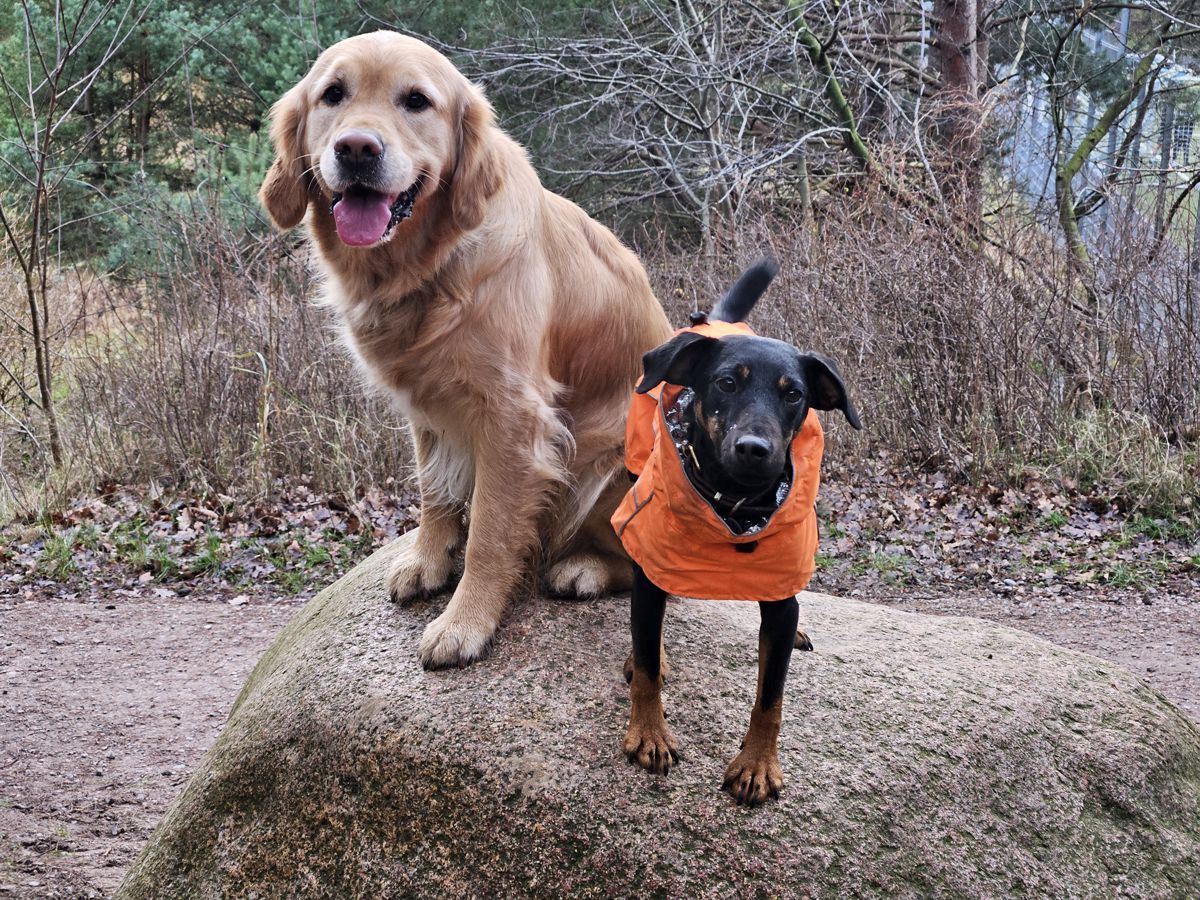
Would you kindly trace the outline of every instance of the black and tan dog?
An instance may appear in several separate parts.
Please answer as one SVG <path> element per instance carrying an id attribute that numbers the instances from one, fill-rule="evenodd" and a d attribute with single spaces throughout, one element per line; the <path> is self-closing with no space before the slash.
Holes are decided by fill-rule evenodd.
<path id="1" fill-rule="evenodd" d="M 747 270 L 708 317 L 694 316 L 694 325 L 643 356 L 644 374 L 634 394 L 627 431 L 626 460 L 635 483 L 611 520 L 634 564 L 631 609 L 632 652 L 626 664 L 632 707 L 623 747 L 629 758 L 652 772 L 666 774 L 678 757 L 678 741 L 666 723 L 661 698 L 663 675 L 662 627 L 667 595 L 760 601 L 758 693 L 742 748 L 725 772 L 724 784 L 740 804 L 756 804 L 777 795 L 784 782 L 776 751 L 785 679 L 793 646 L 812 649 L 805 634 L 797 631 L 798 607 L 795 595 L 806 586 L 814 569 L 817 536 L 814 508 L 824 436 L 814 410 L 841 410 L 855 429 L 861 426 L 834 363 L 783 342 L 756 336 L 743 321 L 776 273 L 774 261 L 764 260 Z"/>

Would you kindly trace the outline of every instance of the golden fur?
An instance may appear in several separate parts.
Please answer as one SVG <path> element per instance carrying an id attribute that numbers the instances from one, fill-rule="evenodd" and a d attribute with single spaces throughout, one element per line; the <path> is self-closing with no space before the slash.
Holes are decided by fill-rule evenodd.
<path id="1" fill-rule="evenodd" d="M 392 391 L 412 423 L 423 512 L 417 541 L 390 573 L 389 588 L 398 600 L 443 589 L 452 577 L 451 553 L 465 542 L 464 572 L 444 612 L 427 627 L 418 652 L 425 666 L 464 665 L 484 653 L 508 601 L 534 558 L 544 559 L 547 584 L 555 592 L 594 595 L 628 585 L 628 564 L 607 520 L 625 488 L 622 449 L 625 408 L 644 351 L 666 340 L 672 332 L 635 255 L 572 203 L 543 189 L 523 149 L 496 127 L 487 99 L 445 57 L 420 41 L 384 31 L 344 40 L 323 52 L 305 78 L 279 100 L 272 112 L 272 136 L 277 154 L 259 196 L 277 226 L 290 229 L 305 219 L 328 279 L 327 298 L 343 323 L 347 341 L 371 378 Z M 383 140 L 388 183 L 395 193 L 422 179 L 411 217 L 371 247 L 350 247 L 339 239 L 330 210 L 336 174 L 331 146 L 346 129 L 369 129 Z M 414 112 L 397 99 L 419 90 L 431 105 Z M 344 88 L 345 99 L 331 106 L 325 93 L 332 82 Z"/>

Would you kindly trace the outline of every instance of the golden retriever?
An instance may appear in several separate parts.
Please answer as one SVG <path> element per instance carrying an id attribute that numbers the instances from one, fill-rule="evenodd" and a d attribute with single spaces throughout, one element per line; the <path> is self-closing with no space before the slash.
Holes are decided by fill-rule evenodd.
<path id="1" fill-rule="evenodd" d="M 486 651 L 510 597 L 538 559 L 550 592 L 590 596 L 628 587 L 630 566 L 607 521 L 625 488 L 622 446 L 626 403 L 645 351 L 669 338 L 672 332 L 635 255 L 575 205 L 543 188 L 524 150 L 497 127 L 486 97 L 440 53 L 416 39 L 385 31 L 342 40 L 321 54 L 308 74 L 273 106 L 271 132 L 276 154 L 259 195 L 273 222 L 287 230 L 305 221 L 327 279 L 326 298 L 339 315 L 349 345 L 371 379 L 390 390 L 411 423 L 422 506 L 418 537 L 389 573 L 389 591 L 399 601 L 447 588 L 454 570 L 452 554 L 465 543 L 464 571 L 444 611 L 427 626 L 418 650 L 426 668 L 468 664 Z"/>

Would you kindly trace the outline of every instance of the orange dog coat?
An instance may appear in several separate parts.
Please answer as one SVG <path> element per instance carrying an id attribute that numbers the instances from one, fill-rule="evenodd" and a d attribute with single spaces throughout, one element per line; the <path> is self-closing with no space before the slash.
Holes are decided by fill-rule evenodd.
<path id="1" fill-rule="evenodd" d="M 666 413 L 683 388 L 663 383 L 646 394 L 633 394 L 626 429 L 626 466 L 638 477 L 610 520 L 626 550 L 654 584 L 673 595 L 705 599 L 778 600 L 793 596 L 807 586 L 814 570 L 818 539 L 815 509 L 823 447 L 823 431 L 812 409 L 791 445 L 792 482 L 786 498 L 761 529 L 736 535 L 688 479 L 667 426 Z M 712 322 L 683 330 L 718 338 L 733 334 L 754 335 L 745 323 Z M 738 544 L 755 544 L 751 553 L 737 551 Z"/>

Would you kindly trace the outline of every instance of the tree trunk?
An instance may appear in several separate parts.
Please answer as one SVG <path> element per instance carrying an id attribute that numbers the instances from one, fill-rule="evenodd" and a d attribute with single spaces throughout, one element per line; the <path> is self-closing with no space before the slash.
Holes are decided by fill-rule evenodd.
<path id="1" fill-rule="evenodd" d="M 1166 202 L 1166 196 L 1169 177 L 1169 170 L 1171 165 L 1174 133 L 1174 103 L 1164 98 L 1161 102 L 1160 156 L 1154 216 L 1154 235 L 1160 234 L 1163 228 Z"/>
<path id="2" fill-rule="evenodd" d="M 935 0 L 933 10 L 936 39 L 934 53 L 940 76 L 938 127 L 943 194 L 961 207 L 973 218 L 978 217 L 981 207 L 981 122 L 980 87 L 985 73 L 980 54 L 979 0 Z"/>

